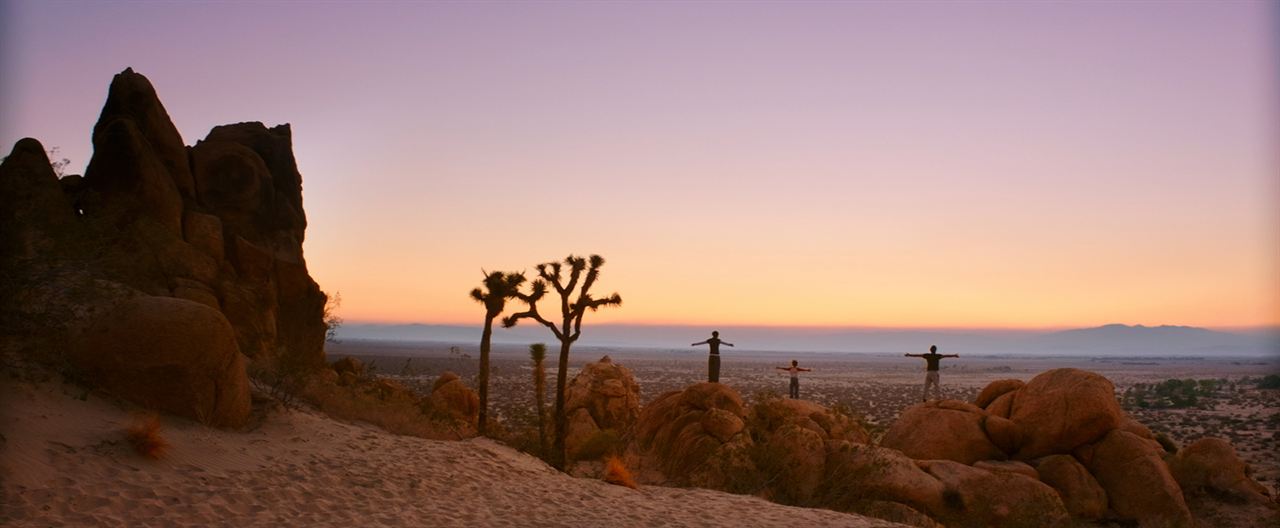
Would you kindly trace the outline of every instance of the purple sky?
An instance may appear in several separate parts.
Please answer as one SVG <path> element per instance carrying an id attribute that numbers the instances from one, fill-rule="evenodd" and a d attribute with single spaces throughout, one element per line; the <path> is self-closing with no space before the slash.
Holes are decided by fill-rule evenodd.
<path id="1" fill-rule="evenodd" d="M 353 320 L 465 322 L 478 317 L 465 295 L 482 268 L 519 269 L 572 252 L 598 252 L 611 259 L 601 288 L 620 291 L 628 303 L 600 320 L 631 322 L 925 326 L 1077 326 L 1112 322 L 1220 326 L 1280 324 L 1280 182 L 1277 154 L 1276 4 L 1259 2 L 991 3 L 328 3 L 6 2 L 0 14 L 0 145 L 30 135 L 60 149 L 79 173 L 90 157 L 89 134 L 113 74 L 129 66 L 151 78 L 188 145 L 218 124 L 248 120 L 292 124 L 310 224 L 306 249 L 312 272 L 325 290 L 342 292 L 345 316 Z"/>

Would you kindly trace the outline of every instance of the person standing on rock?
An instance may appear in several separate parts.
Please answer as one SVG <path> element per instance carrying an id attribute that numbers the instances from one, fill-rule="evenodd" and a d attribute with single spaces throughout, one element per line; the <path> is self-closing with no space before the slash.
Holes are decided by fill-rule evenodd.
<path id="1" fill-rule="evenodd" d="M 810 372 L 812 369 L 798 367 L 798 361 L 792 359 L 790 367 L 775 367 L 776 369 L 790 372 L 790 378 L 789 397 L 792 399 L 799 399 L 799 383 L 798 372 Z"/>
<path id="2" fill-rule="evenodd" d="M 925 359 L 927 364 L 927 369 L 924 388 L 924 393 L 922 397 L 922 401 L 927 401 L 930 387 L 934 388 L 935 399 L 941 399 L 940 380 L 939 369 L 940 371 L 940 360 L 944 358 L 959 358 L 958 354 L 943 355 L 936 352 L 937 346 L 932 345 L 928 354 L 904 354 L 905 357 L 917 357 Z"/>
<path id="3" fill-rule="evenodd" d="M 703 341 L 691 344 L 691 346 L 696 346 L 705 344 L 709 345 L 710 349 L 708 368 L 708 382 L 718 383 L 719 379 L 720 366 L 719 345 L 722 344 L 731 347 L 735 346 L 731 343 L 720 341 L 718 331 L 713 331 L 711 338 Z"/>

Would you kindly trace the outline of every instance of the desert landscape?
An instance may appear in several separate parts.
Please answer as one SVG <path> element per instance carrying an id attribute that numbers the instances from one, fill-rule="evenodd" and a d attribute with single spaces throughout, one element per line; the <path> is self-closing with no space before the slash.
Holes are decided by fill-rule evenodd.
<path id="1" fill-rule="evenodd" d="M 56 526 L 859 527 L 974 528 L 1243 528 L 1280 526 L 1280 251 L 1276 250 L 1275 5 L 1263 2 L 1094 3 L 842 2 L 125 3 L 16 1 L 0 3 L 1 143 L 11 147 L 0 162 L 0 526 Z"/>
<path id="2" fill-rule="evenodd" d="M 1227 438 L 1253 468 L 1255 479 L 1273 489 L 1280 485 L 1280 390 L 1258 388 L 1264 377 L 1280 372 L 1280 359 L 1256 358 L 1114 358 L 965 356 L 946 365 L 941 373 L 944 398 L 972 402 L 984 386 L 999 379 L 1027 379 L 1052 368 L 1070 367 L 1096 372 L 1112 380 L 1127 412 L 1157 433 L 1164 433 L 1182 446 L 1207 436 Z M 733 387 L 748 400 L 760 393 L 786 394 L 787 374 L 773 369 L 794 359 L 815 371 L 802 374 L 801 397 L 827 407 L 839 406 L 858 414 L 872 433 L 881 433 L 907 408 L 920 402 L 924 375 L 922 361 L 897 354 L 775 353 L 745 350 L 724 353 L 722 383 Z M 330 343 L 330 354 L 357 356 L 380 375 L 419 389 L 429 391 L 432 382 L 446 370 L 475 379 L 475 345 L 441 343 L 353 342 Z M 574 374 L 581 365 L 607 355 L 631 370 L 641 388 L 641 399 L 646 404 L 662 393 L 681 389 L 706 378 L 706 353 L 685 349 L 656 350 L 584 347 L 574 358 Z M 526 351 L 517 346 L 497 346 L 494 351 L 492 382 L 495 388 L 492 403 L 501 419 L 527 427 L 532 417 L 531 365 Z M 1189 408 L 1143 409 L 1122 397 L 1134 385 L 1188 379 L 1225 380 L 1220 390 Z"/>

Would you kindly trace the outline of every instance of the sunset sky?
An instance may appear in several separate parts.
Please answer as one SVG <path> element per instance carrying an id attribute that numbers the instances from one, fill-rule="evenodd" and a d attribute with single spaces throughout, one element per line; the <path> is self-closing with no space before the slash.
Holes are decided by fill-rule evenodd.
<path id="1" fill-rule="evenodd" d="M 81 173 L 91 154 L 90 135 L 112 75 L 130 66 L 150 78 L 188 145 L 217 125 L 242 121 L 292 124 L 309 225 L 305 249 L 310 271 L 325 291 L 341 293 L 346 320 L 479 324 L 484 310 L 466 296 L 485 270 L 523 270 L 570 253 L 599 253 L 608 259 L 598 293 L 620 292 L 625 305 L 590 316 L 597 323 L 1049 328 L 1115 323 L 1223 327 L 1280 325 L 1280 81 L 1275 2 L 977 3 L 538 3 L 210 4 L 5 1 L 0 8 L 0 141 L 6 154 L 19 137 L 34 136 L 72 161 L 69 173 Z"/>

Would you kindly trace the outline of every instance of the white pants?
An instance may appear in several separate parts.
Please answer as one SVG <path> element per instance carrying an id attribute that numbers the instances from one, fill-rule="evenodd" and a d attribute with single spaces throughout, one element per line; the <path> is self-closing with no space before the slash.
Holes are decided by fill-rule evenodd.
<path id="1" fill-rule="evenodd" d="M 938 371 L 927 371 L 925 380 L 923 400 L 927 401 L 929 397 L 929 391 L 931 386 L 934 390 L 935 399 L 941 399 L 941 393 L 939 379 L 940 379 Z"/>

